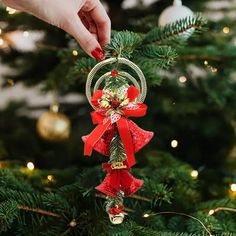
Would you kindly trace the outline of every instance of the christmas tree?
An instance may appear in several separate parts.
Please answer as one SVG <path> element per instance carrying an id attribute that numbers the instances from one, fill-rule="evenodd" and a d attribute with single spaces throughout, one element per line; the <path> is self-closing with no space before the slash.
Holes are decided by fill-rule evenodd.
<path id="1" fill-rule="evenodd" d="M 147 80 L 148 91 L 145 103 L 149 108 L 145 117 L 131 119 L 141 127 L 154 131 L 155 135 L 151 142 L 136 155 L 136 164 L 132 169 L 132 175 L 144 181 L 142 188 L 125 199 L 125 206 L 124 210 L 127 214 L 122 224 L 114 225 L 110 221 L 105 210 L 110 199 L 104 194 L 94 189 L 99 185 L 107 174 L 101 169 L 101 163 L 107 162 L 107 158 L 94 151 L 92 157 L 84 157 L 83 153 L 84 145 L 81 137 L 86 135 L 94 129 L 90 116 L 91 109 L 84 95 L 86 79 L 90 71 L 98 62 L 85 54 L 79 47 L 75 40 L 61 30 L 47 24 L 28 14 L 16 11 L 2 5 L 0 9 L 0 25 L 1 97 L 2 101 L 9 94 L 17 100 L 1 103 L 0 118 L 0 235 L 129 235 L 236 235 L 236 195 L 235 136 L 236 128 L 235 115 L 236 97 L 235 93 L 236 85 L 235 81 L 236 33 L 234 22 L 235 1 L 183 1 L 194 13 L 180 5 L 180 1 L 175 1 L 169 13 L 165 10 L 173 1 L 154 1 L 148 4 L 143 1 L 131 6 L 129 1 L 107 1 L 103 4 L 107 4 L 113 26 L 111 42 L 105 49 L 107 58 L 126 58 L 139 66 Z M 122 157 L 126 156 L 120 137 L 116 135 L 110 143 L 110 158 Z M 130 67 L 125 66 L 121 69 L 136 77 Z M 118 73 L 110 64 L 101 74 L 107 71 Z M 115 86 L 113 81 L 108 80 L 107 87 Z M 117 77 L 119 86 L 124 82 Z M 18 92 L 23 89 L 24 97 Z"/>

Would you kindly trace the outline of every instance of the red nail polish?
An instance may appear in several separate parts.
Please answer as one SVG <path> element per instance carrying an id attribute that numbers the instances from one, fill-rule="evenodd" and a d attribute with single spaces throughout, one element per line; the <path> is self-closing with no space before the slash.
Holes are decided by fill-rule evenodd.
<path id="1" fill-rule="evenodd" d="M 91 52 L 91 55 L 96 59 L 99 61 L 103 60 L 105 57 L 102 50 L 99 48 L 97 48 Z"/>

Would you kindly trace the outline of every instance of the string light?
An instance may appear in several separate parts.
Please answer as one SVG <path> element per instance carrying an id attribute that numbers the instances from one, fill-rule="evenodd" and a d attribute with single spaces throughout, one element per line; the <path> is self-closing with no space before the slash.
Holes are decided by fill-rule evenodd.
<path id="1" fill-rule="evenodd" d="M 172 148 L 176 148 L 178 145 L 178 141 L 176 140 L 172 140 L 171 142 L 171 146 Z"/>
<path id="2" fill-rule="evenodd" d="M 35 167 L 33 162 L 28 162 L 27 164 L 27 168 L 32 171 L 32 169 L 33 171 Z"/>
<path id="3" fill-rule="evenodd" d="M 187 79 L 185 76 L 180 76 L 179 78 L 179 82 L 184 83 L 188 80 Z"/>
<path id="4" fill-rule="evenodd" d="M 16 13 L 16 10 L 12 8 L 8 7 L 6 7 L 6 11 L 9 12 L 7 13 L 11 15 Z"/>
<path id="5" fill-rule="evenodd" d="M 53 182 L 54 180 L 54 176 L 52 175 L 48 175 L 47 178 L 48 181 Z"/>
<path id="6" fill-rule="evenodd" d="M 208 61 L 206 59 L 204 62 L 204 65 L 208 65 Z"/>
<path id="7" fill-rule="evenodd" d="M 191 175 L 195 180 L 197 178 L 199 174 L 197 170 L 193 170 L 191 171 Z"/>
<path id="8" fill-rule="evenodd" d="M 142 216 L 145 218 L 149 217 L 150 215 L 146 213 Z"/>
<path id="9" fill-rule="evenodd" d="M 29 32 L 28 31 L 24 31 L 23 34 L 24 37 L 29 37 Z"/>
<path id="10" fill-rule="evenodd" d="M 213 210 L 212 208 L 210 211 L 209 209 L 208 215 L 210 216 L 214 214 L 215 212 L 214 208 Z"/>
<path id="11" fill-rule="evenodd" d="M 217 68 L 213 67 L 211 67 L 211 71 L 214 73 L 215 73 L 219 70 Z"/>
<path id="12" fill-rule="evenodd" d="M 236 192 L 236 183 L 232 183 L 230 186 L 230 188 L 232 192 Z"/>
<path id="13" fill-rule="evenodd" d="M 228 34 L 230 32 L 230 28 L 226 26 L 222 29 L 223 33 Z"/>
<path id="14" fill-rule="evenodd" d="M 78 56 L 78 51 L 77 50 L 73 50 L 72 53 L 74 56 Z"/>

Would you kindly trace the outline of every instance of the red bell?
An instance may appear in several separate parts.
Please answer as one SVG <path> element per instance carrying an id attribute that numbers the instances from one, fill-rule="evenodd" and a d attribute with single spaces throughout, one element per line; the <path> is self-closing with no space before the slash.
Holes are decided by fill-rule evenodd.
<path id="1" fill-rule="evenodd" d="M 152 138 L 154 134 L 153 132 L 143 130 L 132 121 L 130 120 L 128 120 L 129 127 L 133 141 L 134 149 L 135 153 L 137 152 L 145 146 Z M 105 132 L 105 133 L 97 143 L 95 144 L 94 149 L 95 150 L 103 155 L 108 156 L 110 155 L 109 151 L 110 147 L 110 143 L 114 135 L 114 127 L 113 125 L 110 129 Z M 89 135 L 85 136 L 83 136 L 82 139 L 85 143 Z"/>
<path id="2" fill-rule="evenodd" d="M 119 192 L 123 190 L 125 197 L 129 196 L 133 194 L 140 189 L 143 184 L 143 181 L 135 178 L 126 170 L 112 170 L 111 172 L 107 174 L 107 175 L 103 181 L 100 185 L 96 187 L 97 190 L 107 195 L 111 196 L 116 197 Z"/>

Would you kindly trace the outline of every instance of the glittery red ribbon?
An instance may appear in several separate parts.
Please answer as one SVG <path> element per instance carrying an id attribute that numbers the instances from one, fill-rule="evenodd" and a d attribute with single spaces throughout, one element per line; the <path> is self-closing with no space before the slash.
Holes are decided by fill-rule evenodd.
<path id="1" fill-rule="evenodd" d="M 113 215 L 116 215 L 125 211 L 122 210 L 124 210 L 124 206 L 122 205 L 117 206 L 119 207 L 113 207 L 109 208 L 108 212 Z"/>
<path id="2" fill-rule="evenodd" d="M 101 138 L 106 131 L 112 126 L 116 125 L 127 156 L 128 165 L 131 166 L 135 165 L 134 148 L 133 141 L 130 130 L 128 124 L 128 119 L 125 117 L 131 116 L 136 117 L 140 117 L 145 115 L 146 114 L 147 106 L 144 104 L 136 104 L 137 107 L 133 109 L 129 109 L 125 108 L 121 109 L 121 110 L 123 114 L 118 121 L 116 121 L 113 125 L 109 116 L 106 116 L 104 110 L 99 110 L 91 113 L 91 116 L 94 124 L 98 124 L 96 128 L 92 131 L 85 142 L 84 151 L 84 155 L 86 155 L 90 156 L 92 153 L 93 148 L 95 145 Z"/>
<path id="3" fill-rule="evenodd" d="M 119 192 L 122 191 L 124 192 L 125 196 L 129 196 L 133 194 L 143 185 L 143 181 L 135 178 L 129 173 L 130 168 L 129 167 L 122 169 L 113 169 L 111 168 L 111 164 L 105 163 L 103 165 L 103 169 L 107 171 L 108 173 L 104 180 L 103 181 L 100 185 L 96 187 L 97 190 L 107 195 L 111 196 L 116 197 Z M 124 161 L 124 165 L 128 164 Z"/>

